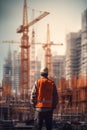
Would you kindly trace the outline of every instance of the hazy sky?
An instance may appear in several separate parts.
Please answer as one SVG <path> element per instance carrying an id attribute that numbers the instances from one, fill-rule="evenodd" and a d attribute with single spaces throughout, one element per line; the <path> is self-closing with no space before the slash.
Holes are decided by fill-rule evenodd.
<path id="1" fill-rule="evenodd" d="M 54 50 L 60 54 L 60 50 L 62 54 L 64 54 L 65 50 L 65 35 L 69 32 L 75 32 L 80 30 L 81 28 L 81 15 L 83 11 L 87 8 L 87 0 L 27 0 L 28 12 L 28 20 L 31 21 L 32 16 L 31 9 L 35 9 L 35 18 L 38 14 L 39 16 L 39 11 L 45 11 L 50 12 L 50 15 L 47 16 L 40 21 L 36 24 L 34 25 L 36 34 L 35 34 L 36 36 L 35 41 L 38 42 L 46 42 L 46 38 L 47 24 L 51 25 L 50 26 L 50 40 L 56 43 L 62 42 L 64 43 L 64 47 L 62 47 L 63 48 L 62 51 L 61 51 L 61 47 L 57 47 L 55 48 L 54 46 L 53 52 Z M 16 29 L 22 24 L 23 3 L 23 0 L 0 0 L 0 79 L 1 81 L 2 75 L 2 67 L 3 63 L 8 51 L 8 44 L 2 44 L 1 42 L 4 40 L 11 40 L 20 41 L 21 37 L 21 35 L 16 33 Z M 11 48 L 13 48 L 16 46 L 12 45 L 11 44 Z M 30 30 L 29 32 L 31 32 L 31 27 Z M 38 51 L 37 54 L 39 54 Z M 16 48 L 17 50 L 17 47 Z"/>

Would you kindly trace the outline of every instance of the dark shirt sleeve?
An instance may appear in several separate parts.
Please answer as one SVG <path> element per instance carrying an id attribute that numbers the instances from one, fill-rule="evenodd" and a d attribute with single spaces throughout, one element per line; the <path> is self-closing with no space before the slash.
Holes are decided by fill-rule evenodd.
<path id="1" fill-rule="evenodd" d="M 53 102 L 52 106 L 53 104 L 53 108 L 54 110 L 57 106 L 58 102 L 58 92 L 55 84 L 54 83 L 53 92 Z"/>

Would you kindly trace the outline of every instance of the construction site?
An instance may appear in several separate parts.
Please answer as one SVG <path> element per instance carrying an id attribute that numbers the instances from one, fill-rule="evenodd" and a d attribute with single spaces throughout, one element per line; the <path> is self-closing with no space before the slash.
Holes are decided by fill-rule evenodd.
<path id="1" fill-rule="evenodd" d="M 53 72 L 52 53 L 51 49 L 52 47 L 63 46 L 63 43 L 52 43 L 50 40 L 50 27 L 48 23 L 47 26 L 47 36 L 46 43 L 35 43 L 35 35 L 34 26 L 32 29 L 32 39 L 30 44 L 29 39 L 28 31 L 29 33 L 29 28 L 42 19 L 47 16 L 50 15 L 50 12 L 44 12 L 39 15 L 41 16 L 39 16 L 28 23 L 27 4 L 27 0 L 24 0 L 23 9 L 23 22 L 21 26 L 17 29 L 17 33 L 21 33 L 21 37 L 20 42 L 14 41 L 16 40 L 8 41 L 3 41 L 3 44 L 8 44 L 10 45 L 15 44 L 19 44 L 20 48 L 20 52 L 18 60 L 16 57 L 16 52 L 14 52 L 14 69 L 13 71 L 14 77 L 14 81 L 17 81 L 15 82 L 11 82 L 11 77 L 9 76 L 11 72 L 10 68 L 12 68 L 12 64 L 9 60 L 7 64 L 11 64 L 3 67 L 7 70 L 8 70 L 8 74 L 5 76 L 8 76 L 3 79 L 1 86 L 0 84 L 0 130 L 13 130 L 11 129 L 17 130 L 21 129 L 22 130 L 32 129 L 33 127 L 34 115 L 34 109 L 32 105 L 30 103 L 30 96 L 32 88 L 33 85 L 35 81 L 40 76 L 35 77 L 36 72 L 35 59 L 35 47 L 37 44 L 41 46 L 43 46 L 42 47 L 44 51 L 44 60 L 45 66 L 47 66 L 49 70 L 49 78 L 54 79 L 56 83 L 57 91 L 58 89 L 59 102 L 57 107 L 54 112 L 53 117 L 53 129 L 62 130 L 66 130 L 61 127 L 65 124 L 70 125 L 70 128 L 67 127 L 67 130 L 85 130 L 87 129 L 87 76 L 82 76 L 75 73 L 71 78 L 67 79 L 66 78 L 62 76 L 58 79 L 55 80 L 54 75 Z M 18 67 L 20 68 L 18 71 L 17 64 L 15 63 L 15 59 L 17 59 Z M 42 66 L 38 65 L 37 65 L 38 68 Z M 9 54 L 9 59 L 10 59 L 11 58 Z M 34 14 L 34 9 L 33 11 L 33 16 Z M 31 54 L 31 58 L 30 60 L 30 56 Z M 31 64 L 30 62 L 31 59 Z"/>

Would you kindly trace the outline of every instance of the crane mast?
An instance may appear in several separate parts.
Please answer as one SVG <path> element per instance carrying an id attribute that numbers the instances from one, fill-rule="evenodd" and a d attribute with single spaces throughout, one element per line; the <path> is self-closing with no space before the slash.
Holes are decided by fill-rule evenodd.
<path id="1" fill-rule="evenodd" d="M 23 32 L 23 34 L 21 38 L 21 86 L 19 87 L 21 87 L 23 91 L 22 91 L 21 95 L 24 100 L 25 97 L 25 100 L 28 96 L 29 84 L 29 70 L 30 72 L 29 66 L 30 68 L 29 63 L 29 59 L 30 61 L 29 57 L 30 49 L 29 50 L 30 47 L 29 42 L 28 31 L 28 27 L 26 27 Z M 27 4 L 26 0 L 24 0 L 23 15 L 23 27 L 28 25 L 28 21 L 27 8 Z"/>
<path id="2" fill-rule="evenodd" d="M 45 12 L 29 23 L 28 22 L 27 7 L 27 2 L 28 1 L 24 0 L 23 15 L 23 26 L 22 24 L 18 30 L 17 28 L 17 33 L 23 33 L 21 39 L 21 84 L 20 88 L 21 94 L 21 98 L 26 99 L 28 98 L 29 94 L 30 78 L 30 46 L 29 41 L 28 30 L 30 26 L 31 26 L 43 18 L 49 14 L 48 12 Z M 34 31 L 33 34 L 34 36 Z"/>
<path id="3" fill-rule="evenodd" d="M 31 40 L 31 44 L 30 53 L 31 51 L 30 56 L 31 60 L 30 67 L 30 85 L 32 90 L 33 83 L 34 83 L 36 78 L 35 75 L 35 34 L 34 25 L 32 28 L 32 35 Z M 34 15 L 35 11 L 34 13 L 35 10 L 33 8 L 32 13 L 32 19 L 34 19 Z"/>
<path id="4" fill-rule="evenodd" d="M 58 44 L 60 43 L 56 44 L 54 43 L 52 44 L 50 41 L 50 31 L 49 24 L 47 24 L 47 39 L 46 44 L 45 42 L 43 47 L 45 50 L 45 66 L 47 66 L 49 70 L 49 77 L 52 78 L 53 77 L 53 73 L 52 70 L 53 72 L 52 67 L 52 59 L 51 46 L 54 45 L 57 46 L 55 45 L 60 46 L 64 45 L 62 43 Z"/>
<path id="5" fill-rule="evenodd" d="M 52 60 L 51 62 L 52 58 L 50 46 L 50 35 L 49 24 L 47 24 L 47 44 L 46 42 L 47 46 L 45 49 L 45 63 L 49 70 L 49 77 L 52 77 Z"/>

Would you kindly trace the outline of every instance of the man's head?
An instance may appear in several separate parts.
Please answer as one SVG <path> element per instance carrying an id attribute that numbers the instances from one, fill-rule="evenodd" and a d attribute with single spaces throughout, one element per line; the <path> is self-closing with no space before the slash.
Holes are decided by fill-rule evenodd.
<path id="1" fill-rule="evenodd" d="M 46 67 L 42 68 L 41 68 L 40 72 L 41 76 L 47 77 L 48 75 L 48 68 Z"/>

